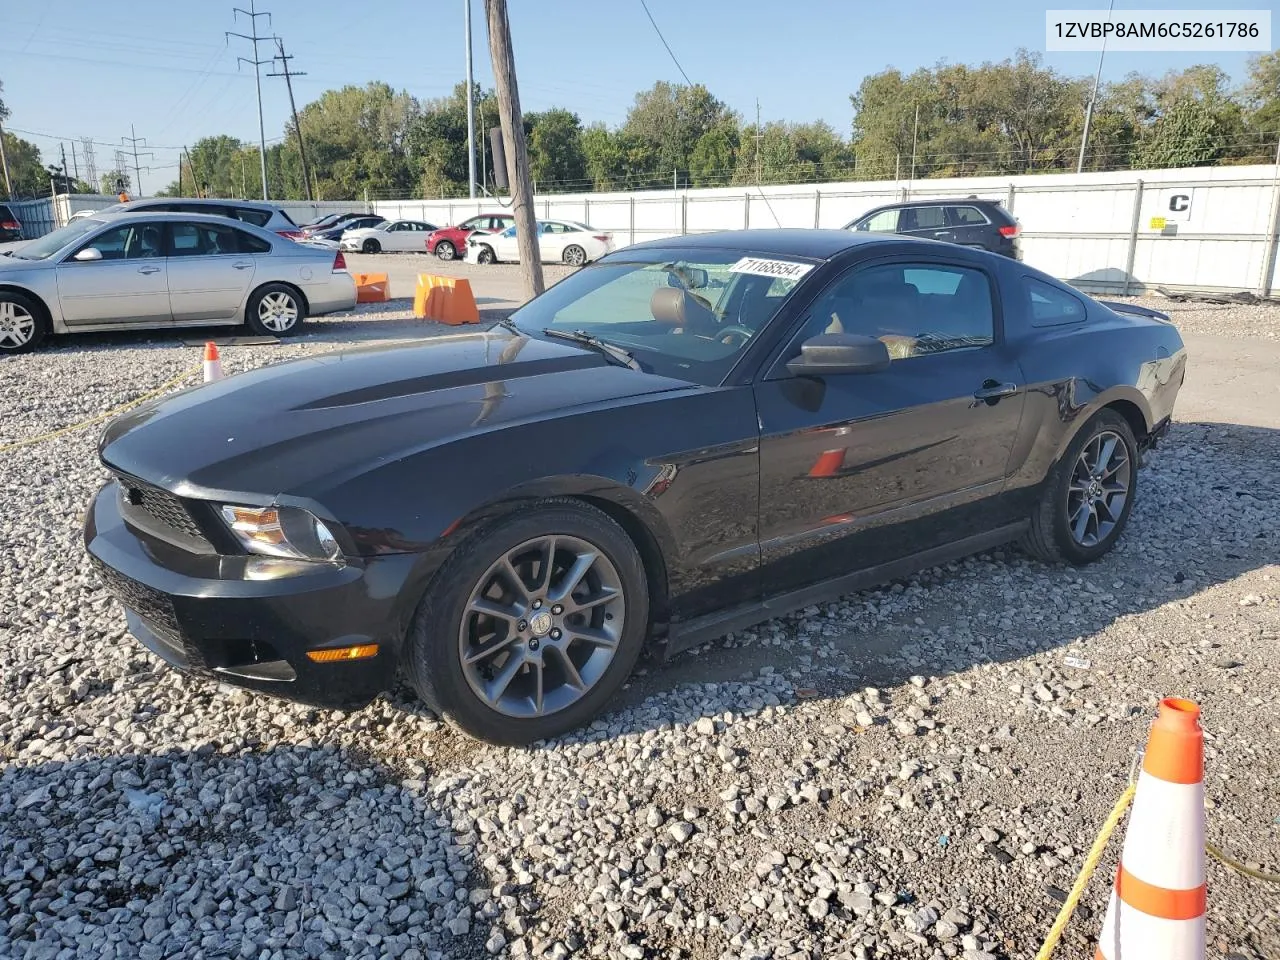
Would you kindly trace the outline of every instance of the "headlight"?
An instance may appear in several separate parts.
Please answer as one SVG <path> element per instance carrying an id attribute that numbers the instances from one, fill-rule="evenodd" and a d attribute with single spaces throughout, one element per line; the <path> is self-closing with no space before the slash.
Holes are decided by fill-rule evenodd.
<path id="1" fill-rule="evenodd" d="M 239 543 L 250 553 L 266 556 L 323 562 L 337 560 L 342 553 L 337 539 L 326 524 L 304 509 L 283 506 L 260 508 L 229 505 L 220 506 L 220 514 Z"/>

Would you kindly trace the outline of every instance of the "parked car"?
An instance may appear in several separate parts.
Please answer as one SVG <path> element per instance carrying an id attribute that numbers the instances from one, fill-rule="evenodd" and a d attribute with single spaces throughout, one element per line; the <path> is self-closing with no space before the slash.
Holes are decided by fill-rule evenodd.
<path id="1" fill-rule="evenodd" d="M 341 226 L 355 219 L 368 215 L 356 212 L 329 214 L 301 227 L 304 236 Z"/>
<path id="2" fill-rule="evenodd" d="M 98 450 L 113 479 L 94 497 L 85 522 L 86 547 L 140 642 L 180 670 L 325 707 L 358 707 L 392 686 L 401 667 L 430 708 L 470 734 L 499 743 L 528 743 L 579 726 L 609 705 L 647 643 L 667 655 L 786 612 L 1019 539 L 1038 558 L 1087 564 L 1114 547 L 1131 515 L 1142 457 L 1166 433 L 1187 361 L 1177 328 L 1152 309 L 1124 313 L 1010 259 L 956 246 L 832 230 L 755 230 L 670 238 L 633 245 L 562 280 L 491 330 L 280 363 L 135 408 L 107 426 Z"/>
<path id="3" fill-rule="evenodd" d="M 23 240 L 22 225 L 8 205 L 0 204 L 0 242 L 8 242 L 19 241 Z"/>
<path id="4" fill-rule="evenodd" d="M 242 221 L 268 230 L 288 239 L 301 239 L 302 233 L 286 211 L 279 207 L 265 202 L 240 200 L 184 198 L 149 198 L 125 201 L 103 209 L 100 213 L 131 212 L 172 212 L 213 215 Z"/>
<path id="5" fill-rule="evenodd" d="M 963 200 L 931 200 L 894 204 L 875 208 L 844 227 L 859 232 L 899 234 L 922 239 L 931 239 L 980 248 L 1015 259 L 1021 259 L 1020 223 L 998 202 L 971 197 Z"/>
<path id="6" fill-rule="evenodd" d="M 497 233 L 514 225 L 514 215 L 510 213 L 485 213 L 470 218 L 457 225 L 437 229 L 427 240 L 427 250 L 442 260 L 448 261 L 455 259 L 460 253 L 465 253 L 467 237 L 476 232 L 485 233 Z"/>
<path id="7" fill-rule="evenodd" d="M 539 220 L 537 225 L 540 254 L 543 261 L 557 261 L 576 266 L 597 260 L 614 249 L 613 235 L 578 222 L 554 220 Z M 474 263 L 519 262 L 519 252 L 515 224 L 496 235 L 472 234 L 467 238 L 467 260 Z"/>
<path id="8" fill-rule="evenodd" d="M 184 213 L 102 213 L 77 220 L 0 258 L 0 354 L 25 352 L 35 347 L 48 335 L 133 328 L 166 328 L 245 324 L 256 334 L 286 336 L 297 332 L 307 317 L 353 308 L 357 295 L 342 254 L 304 246 L 249 223 L 232 223 L 221 217 Z"/>
<path id="9" fill-rule="evenodd" d="M 339 242 L 345 233 L 350 230 L 358 230 L 376 226 L 385 222 L 385 218 L 378 215 L 363 215 L 333 225 L 326 229 L 309 234 L 305 239 L 319 239 Z"/>
<path id="10" fill-rule="evenodd" d="M 403 252 L 426 253 L 426 238 L 437 227 L 424 221 L 408 220 L 395 220 L 381 223 L 375 226 L 348 230 L 343 233 L 340 243 L 341 250 L 371 254 L 382 252 Z"/>

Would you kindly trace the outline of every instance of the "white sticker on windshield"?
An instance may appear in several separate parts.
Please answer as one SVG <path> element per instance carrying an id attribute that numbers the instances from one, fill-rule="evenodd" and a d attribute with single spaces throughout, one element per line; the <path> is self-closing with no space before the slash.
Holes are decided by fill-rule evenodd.
<path id="1" fill-rule="evenodd" d="M 798 280 L 813 268 L 813 264 L 808 264 L 779 260 L 749 257 L 743 257 L 729 268 L 730 272 L 752 274 L 792 280 Z"/>

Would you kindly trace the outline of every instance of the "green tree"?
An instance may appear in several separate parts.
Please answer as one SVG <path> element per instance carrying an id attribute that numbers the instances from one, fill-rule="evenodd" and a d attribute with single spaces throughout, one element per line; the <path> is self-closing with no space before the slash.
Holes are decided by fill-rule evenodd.
<path id="1" fill-rule="evenodd" d="M 621 189 L 625 178 L 626 152 L 620 134 L 610 130 L 602 123 L 596 123 L 587 127 L 580 136 L 587 176 L 596 190 L 603 191 Z"/>
<path id="2" fill-rule="evenodd" d="M 13 191 L 12 199 L 29 198 L 48 195 L 49 181 L 39 150 L 35 145 L 8 132 L 4 132 L 4 143 Z M 0 176 L 0 191 L 4 190 L 4 179 Z"/>
<path id="3" fill-rule="evenodd" d="M 673 85 L 661 80 L 650 89 L 637 94 L 620 132 L 628 143 L 633 175 L 642 172 L 634 168 L 635 161 L 642 159 L 651 165 L 648 169 L 656 182 L 665 182 L 674 170 L 682 181 L 688 181 L 692 156 L 698 141 L 709 132 L 728 122 L 737 125 L 737 116 L 701 84 L 689 86 Z"/>
<path id="4" fill-rule="evenodd" d="M 1248 65 L 1247 79 L 1243 91 L 1243 97 L 1247 112 L 1245 117 L 1249 146 L 1249 159 L 1255 162 L 1274 162 L 1276 154 L 1276 145 L 1280 138 L 1280 50 L 1252 57 Z"/>
<path id="5" fill-rule="evenodd" d="M 543 112 L 527 114 L 525 120 L 531 131 L 528 145 L 531 175 L 541 191 L 573 192 L 583 190 L 587 180 L 587 165 L 582 143 L 582 127 L 578 115 L 564 109 L 553 108 Z"/>
<path id="6" fill-rule="evenodd" d="M 101 174 L 99 184 L 101 193 L 111 195 L 117 194 L 122 190 L 127 193 L 132 190 L 132 181 L 127 171 L 112 169 Z"/>
<path id="7" fill-rule="evenodd" d="M 724 185 L 732 175 L 736 165 L 741 141 L 741 134 L 737 122 L 727 118 L 702 135 L 695 144 L 689 159 L 689 181 L 691 186 L 700 187 Z"/>

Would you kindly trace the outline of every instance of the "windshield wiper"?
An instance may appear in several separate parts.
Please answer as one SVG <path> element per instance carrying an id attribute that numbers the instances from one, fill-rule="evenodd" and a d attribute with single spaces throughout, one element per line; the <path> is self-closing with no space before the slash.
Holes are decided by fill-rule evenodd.
<path id="1" fill-rule="evenodd" d="M 637 371 L 642 369 L 631 353 L 622 348 L 606 342 L 581 330 L 567 331 L 550 328 L 543 328 L 543 335 L 553 338 L 567 340 L 596 350 L 616 363 Z"/>

